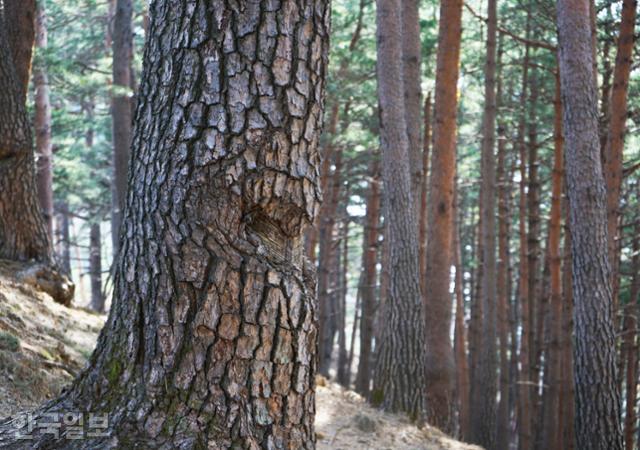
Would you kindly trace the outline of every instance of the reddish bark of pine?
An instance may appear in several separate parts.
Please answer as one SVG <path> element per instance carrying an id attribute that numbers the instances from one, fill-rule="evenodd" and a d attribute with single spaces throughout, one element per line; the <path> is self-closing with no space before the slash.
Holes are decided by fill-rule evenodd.
<path id="1" fill-rule="evenodd" d="M 440 10 L 433 135 L 429 199 L 426 277 L 428 288 L 425 299 L 425 307 L 427 330 L 427 402 L 429 423 L 447 432 L 453 432 L 455 425 L 453 406 L 454 372 L 453 350 L 450 335 L 452 297 L 449 291 L 452 256 L 453 200 L 455 185 L 456 151 L 457 83 L 459 71 L 462 5 L 462 0 L 441 2 Z"/>
<path id="2" fill-rule="evenodd" d="M 619 213 L 620 196 L 623 174 L 623 155 L 627 116 L 628 112 L 627 103 L 629 81 L 632 63 L 637 0 L 624 0 L 622 4 L 622 12 L 619 32 L 610 103 L 611 109 L 608 133 L 603 154 L 603 169 L 606 183 L 607 193 L 608 252 L 612 269 L 613 304 L 614 312 L 617 312 L 619 283 Z"/>

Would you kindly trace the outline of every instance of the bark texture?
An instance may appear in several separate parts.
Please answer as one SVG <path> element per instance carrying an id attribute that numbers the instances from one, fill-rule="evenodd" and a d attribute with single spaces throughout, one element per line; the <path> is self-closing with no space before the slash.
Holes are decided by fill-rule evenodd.
<path id="1" fill-rule="evenodd" d="M 421 81 L 421 52 L 419 0 L 401 0 L 402 40 L 402 58 L 404 93 L 405 119 L 407 133 L 409 157 L 411 176 L 411 187 L 414 204 L 414 210 L 416 214 L 416 223 L 420 222 L 419 217 L 421 198 L 421 189 L 423 177 L 423 169 L 421 123 L 422 96 Z"/>
<path id="2" fill-rule="evenodd" d="M 44 410 L 109 411 L 108 437 L 65 442 L 68 448 L 154 448 L 169 449 L 278 448 L 314 448 L 314 386 L 316 342 L 314 275 L 303 254 L 303 232 L 316 216 L 320 202 L 318 141 L 322 118 L 324 83 L 328 53 L 329 9 L 326 1 L 307 0 L 233 4 L 214 1 L 159 1 L 151 3 L 151 24 L 140 91 L 120 258 L 115 269 L 113 306 L 88 367 L 61 398 L 44 406 Z M 11 448 L 31 448 L 34 442 Z M 8 437 L 6 423 L 0 437 Z M 44 444 L 50 435 L 37 437 Z"/>
<path id="3" fill-rule="evenodd" d="M 453 204 L 455 184 L 456 152 L 457 84 L 459 70 L 461 31 L 462 0 L 441 2 L 440 11 L 433 134 L 429 199 L 426 275 L 427 291 L 425 295 L 425 315 L 427 331 L 426 361 L 427 367 L 428 422 L 450 434 L 455 428 L 454 402 L 454 369 L 453 351 L 450 334 L 452 297 L 450 291 L 450 268 L 452 260 L 452 230 L 454 223 Z"/>
<path id="4" fill-rule="evenodd" d="M 35 174 L 35 165 L 31 129 L 28 120 L 20 83 L 9 45 L 8 30 L 4 24 L 12 18 L 3 15 L 0 10 L 0 259 L 6 259 L 26 261 L 32 259 L 48 263 L 52 256 L 52 245 L 43 220 L 37 196 Z"/>
<path id="5" fill-rule="evenodd" d="M 388 293 L 384 306 L 381 336 L 374 381 L 373 401 L 388 410 L 406 412 L 415 420 L 422 421 L 426 410 L 424 349 L 425 345 L 425 326 L 419 280 L 416 213 L 412 209 L 414 204 L 411 192 L 410 173 L 403 93 L 402 63 L 400 59 L 402 45 L 400 0 L 377 0 L 377 55 L 378 91 L 381 124 L 382 172 L 385 190 L 385 216 L 388 220 L 389 258 L 389 282 Z"/>
<path id="6" fill-rule="evenodd" d="M 577 448 L 584 450 L 606 449 L 617 450 L 623 447 L 620 419 L 620 395 L 617 384 L 615 336 L 612 313 L 611 271 L 608 254 L 605 180 L 599 160 L 598 120 L 596 82 L 592 68 L 593 56 L 590 44 L 589 0 L 559 0 L 557 6 L 562 94 L 564 113 L 563 127 L 566 141 L 566 166 L 572 239 L 575 340 L 574 356 L 576 405 L 576 431 Z"/>
<path id="7" fill-rule="evenodd" d="M 325 121 L 324 139 L 325 143 L 321 149 L 322 161 L 320 171 L 320 184 L 324 199 L 316 224 L 308 230 L 305 243 L 307 255 L 312 262 L 316 263 L 316 249 L 318 242 L 320 232 L 323 222 L 323 218 L 327 216 L 323 211 L 328 208 L 328 203 L 326 199 L 332 176 L 331 167 L 334 157 L 334 147 L 331 140 L 336 133 L 339 117 L 339 102 L 335 102 L 332 106 Z"/>
<path id="8" fill-rule="evenodd" d="M 3 0 L 5 22 L 7 38 L 11 56 L 15 66 L 16 77 L 17 81 L 16 88 L 19 102 L 25 103 L 26 99 L 30 77 L 33 50 L 36 34 L 36 0 Z"/>

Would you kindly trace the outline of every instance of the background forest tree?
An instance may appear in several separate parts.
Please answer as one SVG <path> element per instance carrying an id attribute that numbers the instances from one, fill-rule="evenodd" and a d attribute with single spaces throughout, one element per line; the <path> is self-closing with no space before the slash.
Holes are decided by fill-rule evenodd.
<path id="1" fill-rule="evenodd" d="M 424 418 L 454 435 L 492 449 L 548 449 L 597 448 L 597 413 L 573 405 L 593 396 L 573 386 L 588 370 L 578 362 L 574 373 L 574 350 L 592 361 L 603 355 L 585 355 L 590 351 L 606 353 L 608 379 L 596 380 L 611 400 L 609 448 L 636 448 L 638 421 L 640 253 L 640 116 L 636 2 L 632 0 L 563 1 L 503 0 L 438 1 L 338 0 L 332 1 L 331 57 L 328 69 L 319 177 L 324 199 L 316 226 L 305 234 L 305 252 L 317 268 L 319 373 L 359 392 L 373 404 Z M 57 262 L 76 282 L 76 304 L 103 311 L 111 306 L 113 256 L 117 247 L 127 146 L 127 114 L 134 112 L 148 22 L 146 1 L 43 0 L 38 3 L 33 71 L 25 105 L 35 133 L 39 181 L 52 164 L 53 217 L 45 216 L 51 223 Z M 609 272 L 591 288 L 572 284 L 595 242 L 586 241 L 573 207 L 586 212 L 593 202 L 578 207 L 575 156 L 580 154 L 566 131 L 583 138 L 566 120 L 568 100 L 557 31 L 572 32 L 563 13 L 585 7 L 590 6 L 590 40 L 593 86 L 583 95 L 590 102 L 592 155 L 597 155 L 605 191 L 597 204 L 606 220 L 606 256 L 596 252 Z M 404 356 L 418 364 L 425 358 L 425 372 L 416 367 L 410 381 L 426 378 L 412 391 L 387 381 Z M 583 326 L 594 316 L 607 318 L 602 346 L 582 347 L 590 333 Z M 589 304 L 580 303 L 587 293 L 606 285 L 610 291 Z M 380 36 L 402 37 L 389 49 L 380 44 Z M 399 272 L 419 275 L 403 287 Z M 569 180 L 564 169 L 575 170 Z"/>

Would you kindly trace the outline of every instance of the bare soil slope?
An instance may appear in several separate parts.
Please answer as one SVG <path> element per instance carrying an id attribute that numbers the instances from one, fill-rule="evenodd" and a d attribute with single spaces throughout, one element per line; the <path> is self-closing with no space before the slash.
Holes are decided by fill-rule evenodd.
<path id="1" fill-rule="evenodd" d="M 56 303 L 46 294 L 17 280 L 13 274 L 21 269 L 19 265 L 0 261 L 0 418 L 34 408 L 41 403 L 57 395 L 63 388 L 84 365 L 94 346 L 99 332 L 106 318 L 83 309 L 65 307 Z M 384 413 L 369 406 L 361 396 L 318 377 L 316 427 L 319 449 L 351 449 L 471 450 L 480 448 L 458 442 L 432 427 L 418 429 L 401 416 Z"/>

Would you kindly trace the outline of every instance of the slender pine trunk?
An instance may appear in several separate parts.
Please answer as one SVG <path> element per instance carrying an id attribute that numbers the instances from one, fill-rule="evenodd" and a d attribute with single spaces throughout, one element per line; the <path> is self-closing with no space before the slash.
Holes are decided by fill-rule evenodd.
<path id="1" fill-rule="evenodd" d="M 39 53 L 39 57 L 34 67 L 33 74 L 35 93 L 35 120 L 34 124 L 37 161 L 36 168 L 36 179 L 39 201 L 47 231 L 51 240 L 53 239 L 53 218 L 54 214 L 53 191 L 53 161 L 51 127 L 52 122 L 47 69 L 45 62 L 45 56 L 48 44 L 47 27 L 47 20 L 44 2 L 40 1 L 37 6 L 36 27 L 36 47 Z"/>
<path id="2" fill-rule="evenodd" d="M 133 9 L 132 0 L 115 0 L 115 8 L 113 22 L 112 45 L 113 58 L 112 73 L 112 87 L 111 104 L 113 144 L 113 174 L 112 197 L 112 236 L 113 252 L 116 256 L 119 250 L 120 231 L 123 218 L 123 212 L 126 200 L 128 168 L 130 156 L 130 148 L 132 140 L 132 109 L 130 92 L 131 84 L 131 68 L 133 39 L 132 30 L 132 21 Z"/>
<path id="3" fill-rule="evenodd" d="M 433 137 L 429 194 L 428 229 L 425 280 L 427 287 L 425 294 L 425 306 L 427 337 L 426 355 L 427 365 L 427 403 L 429 423 L 451 433 L 455 429 L 454 400 L 454 358 L 450 334 L 452 297 L 449 290 L 452 258 L 453 199 L 455 186 L 456 152 L 457 84 L 459 72 L 461 33 L 462 0 L 441 1 L 437 59 Z"/>
<path id="4" fill-rule="evenodd" d="M 362 259 L 362 271 L 359 283 L 359 295 L 361 300 L 360 343 L 359 360 L 355 385 L 356 391 L 365 397 L 369 396 L 371 376 L 372 347 L 374 334 L 373 328 L 375 312 L 377 308 L 376 291 L 378 277 L 376 267 L 378 260 L 381 197 L 380 193 L 379 162 L 376 157 L 371 164 L 369 172 L 369 190 L 366 207 Z"/>
<path id="5" fill-rule="evenodd" d="M 91 284 L 91 308 L 95 311 L 100 312 L 104 312 L 105 308 L 105 300 L 102 288 L 102 262 L 101 239 L 100 223 L 96 222 L 91 224 L 90 230 L 89 251 L 89 272 Z"/>

